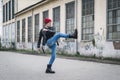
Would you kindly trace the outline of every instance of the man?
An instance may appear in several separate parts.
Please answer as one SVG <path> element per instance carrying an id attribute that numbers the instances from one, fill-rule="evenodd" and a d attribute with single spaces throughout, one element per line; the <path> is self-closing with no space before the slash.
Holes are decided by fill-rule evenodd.
<path id="1" fill-rule="evenodd" d="M 51 69 L 53 68 L 51 68 L 56 57 L 56 43 L 58 39 L 62 37 L 63 38 L 72 38 L 77 39 L 77 35 L 78 33 L 76 28 L 75 31 L 73 34 L 65 34 L 58 32 L 60 33 L 56 33 L 54 29 L 53 28 L 52 26 L 51 28 L 51 19 L 47 18 L 44 20 L 45 25 L 43 29 L 39 38 L 41 38 L 42 34 L 43 36 L 43 42 L 44 46 L 46 43 L 47 45 L 51 50 L 52 52 L 50 60 L 47 66 L 46 73 L 54 73 L 56 72 Z M 38 43 L 39 44 L 39 40 Z M 39 49 L 39 45 L 38 46 Z"/>
<path id="2" fill-rule="evenodd" d="M 41 47 L 44 54 L 45 54 L 45 49 L 44 51 L 45 43 L 45 37 L 46 37 L 44 32 L 43 34 L 43 28 L 44 30 L 47 29 L 54 31 L 55 31 L 55 27 L 50 27 L 52 26 L 48 27 L 47 24 L 47 23 L 51 22 L 51 20 L 47 18 L 46 18 L 44 22 L 45 25 L 44 26 L 40 31 L 39 36 L 38 45 L 37 43 L 38 51 L 42 50 L 40 49 L 41 39 L 42 41 L 42 47 Z M 58 41 L 57 40 L 57 45 L 59 45 Z M 42 38 L 43 38 L 43 39 L 42 40 Z"/>

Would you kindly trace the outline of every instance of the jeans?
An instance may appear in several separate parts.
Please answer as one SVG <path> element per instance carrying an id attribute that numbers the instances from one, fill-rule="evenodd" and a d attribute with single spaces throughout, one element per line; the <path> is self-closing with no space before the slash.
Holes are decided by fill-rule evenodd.
<path id="1" fill-rule="evenodd" d="M 60 38 L 69 38 L 69 34 L 65 34 L 58 32 L 60 33 L 57 33 L 51 38 L 47 40 L 47 45 L 52 51 L 51 57 L 49 63 L 51 65 L 52 65 L 56 57 L 56 41 Z"/>

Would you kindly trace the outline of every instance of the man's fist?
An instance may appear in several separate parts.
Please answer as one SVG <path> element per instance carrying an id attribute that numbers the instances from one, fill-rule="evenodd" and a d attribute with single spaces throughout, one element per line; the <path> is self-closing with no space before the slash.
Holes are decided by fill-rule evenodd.
<path id="1" fill-rule="evenodd" d="M 41 48 L 37 48 L 37 51 L 39 54 L 41 50 L 39 49 Z"/>

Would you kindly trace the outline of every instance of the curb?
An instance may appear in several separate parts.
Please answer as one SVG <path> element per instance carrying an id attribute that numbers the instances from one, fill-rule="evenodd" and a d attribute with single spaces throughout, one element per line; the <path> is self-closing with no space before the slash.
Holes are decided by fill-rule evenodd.
<path id="1" fill-rule="evenodd" d="M 70 59 L 75 60 L 88 61 L 94 62 L 107 64 L 111 64 L 120 65 L 120 61 L 115 61 L 109 60 L 99 59 L 89 58 L 77 57 L 71 57 L 63 56 L 59 55 L 61 56 L 58 55 L 58 58 Z"/>

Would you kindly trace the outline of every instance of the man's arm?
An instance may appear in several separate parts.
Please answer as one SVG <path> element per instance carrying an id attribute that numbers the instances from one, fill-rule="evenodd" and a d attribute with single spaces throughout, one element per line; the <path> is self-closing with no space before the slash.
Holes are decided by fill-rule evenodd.
<path id="1" fill-rule="evenodd" d="M 43 37 L 43 41 L 42 45 L 45 46 L 46 42 L 46 30 L 43 29 L 42 33 Z"/>
<path id="2" fill-rule="evenodd" d="M 40 47 L 42 36 L 42 28 L 39 34 L 39 37 L 37 45 L 37 48 L 41 48 Z"/>

